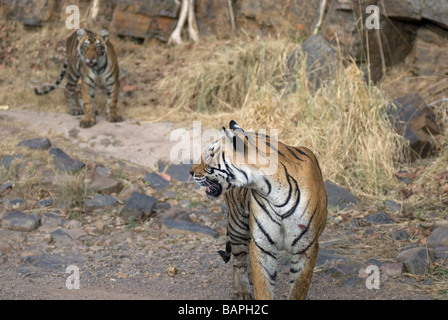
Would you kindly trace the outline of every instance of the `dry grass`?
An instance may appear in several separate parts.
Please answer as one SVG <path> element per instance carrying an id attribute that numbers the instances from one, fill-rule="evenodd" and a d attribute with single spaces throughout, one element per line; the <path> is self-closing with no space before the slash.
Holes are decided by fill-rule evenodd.
<path id="1" fill-rule="evenodd" d="M 390 101 L 386 95 L 377 88 L 366 84 L 359 69 L 354 64 L 336 73 L 331 81 L 316 92 L 309 90 L 303 63 L 295 76 L 297 89 L 294 94 L 287 94 L 278 88 L 285 87 L 287 71 L 285 65 L 287 55 L 295 46 L 285 39 L 247 39 L 243 41 L 219 46 L 162 80 L 156 87 L 159 92 L 170 92 L 169 106 L 180 109 L 194 110 L 197 114 L 209 114 L 216 122 L 218 117 L 225 123 L 233 117 L 246 128 L 257 129 L 279 129 L 281 140 L 294 145 L 304 145 L 314 150 L 320 160 L 325 177 L 340 183 L 362 194 L 382 196 L 395 187 L 394 174 L 397 170 L 396 160 L 403 158 L 403 149 L 398 147 L 405 142 L 393 131 L 383 111 Z"/>

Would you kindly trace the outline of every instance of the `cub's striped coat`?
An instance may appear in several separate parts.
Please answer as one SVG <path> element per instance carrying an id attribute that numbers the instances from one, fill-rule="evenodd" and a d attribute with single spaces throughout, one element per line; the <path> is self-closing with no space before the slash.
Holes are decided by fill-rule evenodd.
<path id="1" fill-rule="evenodd" d="M 190 172 L 195 180 L 206 188 L 206 194 L 210 197 L 219 197 L 223 192 L 225 201 L 229 209 L 226 251 L 219 251 L 226 262 L 233 256 L 233 283 L 235 296 L 240 299 L 252 299 L 252 282 L 256 299 L 273 299 L 273 287 L 277 274 L 276 267 L 278 250 L 283 249 L 291 254 L 290 273 L 290 299 L 306 299 L 319 248 L 318 239 L 324 229 L 327 215 L 327 198 L 322 176 L 317 159 L 311 151 L 304 147 L 294 147 L 283 144 L 265 135 L 245 132 L 232 120 L 230 124 L 230 130 L 223 128 L 223 136 L 205 148 L 200 164 L 193 165 Z M 276 170 L 267 174 L 266 162 L 259 160 L 272 154 L 276 153 Z"/>
<path id="2" fill-rule="evenodd" d="M 101 77 L 106 86 L 107 94 L 107 100 L 106 113 L 108 121 L 113 122 L 122 121 L 122 117 L 117 114 L 117 104 L 119 89 L 119 83 L 118 79 L 119 69 L 117 58 L 113 47 L 108 36 L 108 31 L 104 30 L 98 35 L 88 30 L 80 29 L 75 32 L 67 39 L 66 46 L 67 58 L 66 58 L 61 72 L 57 80 L 51 87 L 43 91 L 35 90 L 36 95 L 43 95 L 48 93 L 55 89 L 60 83 L 67 72 L 67 82 L 65 93 L 70 105 L 69 114 L 74 115 L 85 115 L 80 122 L 80 126 L 86 128 L 95 125 L 95 111 L 92 106 L 94 95 L 96 77 Z M 82 99 L 78 102 L 76 98 L 76 88 L 79 77 L 81 80 L 81 85 Z"/>

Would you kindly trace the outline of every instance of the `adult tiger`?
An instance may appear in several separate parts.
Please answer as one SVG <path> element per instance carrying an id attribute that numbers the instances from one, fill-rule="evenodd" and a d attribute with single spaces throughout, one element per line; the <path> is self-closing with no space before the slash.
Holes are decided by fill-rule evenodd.
<path id="1" fill-rule="evenodd" d="M 278 250 L 284 249 L 292 255 L 290 266 L 290 299 L 306 299 L 319 248 L 318 239 L 326 224 L 327 208 L 327 197 L 319 164 L 314 154 L 308 149 L 304 147 L 297 148 L 280 143 L 266 135 L 249 132 L 245 132 L 232 119 L 229 130 L 223 127 L 223 133 L 221 137 L 206 147 L 202 155 L 200 163 L 193 165 L 190 172 L 196 182 L 205 187 L 208 197 L 219 197 L 223 192 L 225 201 L 229 209 L 228 220 L 226 252 L 219 251 L 226 263 L 233 254 L 233 277 L 234 293 L 238 299 L 252 299 L 251 276 L 256 299 L 273 299 L 273 286 L 277 275 L 276 264 Z M 273 161 L 277 169 L 268 173 L 267 167 L 271 167 Z"/>
<path id="2" fill-rule="evenodd" d="M 60 83 L 68 69 L 67 84 L 65 90 L 65 94 L 69 102 L 69 114 L 74 115 L 84 115 L 80 122 L 80 126 L 86 128 L 95 125 L 95 111 L 92 106 L 94 95 L 96 77 L 103 78 L 107 92 L 107 103 L 106 110 L 107 120 L 111 122 L 117 122 L 122 121 L 122 117 L 117 114 L 117 104 L 119 89 L 119 83 L 118 79 L 119 69 L 117 58 L 113 47 L 109 39 L 109 34 L 107 30 L 104 30 L 98 35 L 88 30 L 79 29 L 67 39 L 66 46 L 67 58 L 66 58 L 61 72 L 57 80 L 51 87 L 43 91 L 35 90 L 36 95 L 43 95 L 48 93 L 55 89 Z M 82 99 L 78 103 L 76 97 L 76 85 L 81 76 L 81 83 Z"/>

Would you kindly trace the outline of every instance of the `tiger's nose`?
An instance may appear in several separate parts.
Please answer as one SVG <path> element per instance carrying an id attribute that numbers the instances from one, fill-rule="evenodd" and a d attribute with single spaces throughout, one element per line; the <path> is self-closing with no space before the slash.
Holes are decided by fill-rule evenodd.
<path id="1" fill-rule="evenodd" d="M 195 171 L 191 170 L 189 172 L 191 176 L 194 176 L 194 172 Z"/>

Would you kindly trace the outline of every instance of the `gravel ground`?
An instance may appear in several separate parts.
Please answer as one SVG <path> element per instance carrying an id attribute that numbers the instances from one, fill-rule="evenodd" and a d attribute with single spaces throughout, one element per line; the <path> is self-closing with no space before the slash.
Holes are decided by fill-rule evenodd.
<path id="1" fill-rule="evenodd" d="M 37 229 L 25 232 L 9 230 L 3 221 L 0 227 L 0 299 L 53 299 L 162 300 L 226 300 L 231 298 L 232 269 L 230 264 L 225 264 L 216 251 L 224 249 L 225 217 L 220 211 L 220 202 L 208 203 L 204 196 L 198 197 L 199 192 L 191 190 L 191 185 L 172 181 L 168 191 L 150 193 L 158 199 L 160 205 L 150 217 L 134 224 L 122 220 L 118 213 L 122 202 L 111 209 L 101 209 L 71 217 L 68 211 L 62 211 L 62 217 L 66 222 L 58 226 L 42 223 L 42 215 L 47 209 L 39 211 L 40 224 Z M 380 289 L 367 289 L 365 278 L 358 271 L 371 263 L 380 265 L 394 261 L 394 256 L 376 251 L 366 244 L 366 239 L 375 240 L 376 234 L 367 234 L 365 228 L 354 228 L 350 219 L 336 219 L 337 213 L 332 212 L 329 217 L 327 227 L 321 239 L 320 259 L 311 283 L 308 299 L 315 300 L 414 299 L 435 299 L 439 293 L 421 289 L 423 279 L 402 275 L 396 277 L 381 275 Z M 92 128 L 73 135 L 73 128 L 78 128 L 78 119 L 66 115 L 42 113 L 37 116 L 30 113 L 1 111 L 0 116 L 3 120 L 1 134 L 15 133 L 19 137 L 48 137 L 53 141 L 65 141 L 64 150 L 85 159 L 98 159 L 108 150 L 107 157 L 112 161 L 132 159 L 132 152 L 140 156 L 143 143 L 148 151 L 155 148 L 170 137 L 163 134 L 159 126 L 145 125 L 129 126 L 125 137 L 139 136 L 142 130 L 155 131 L 158 135 L 154 141 L 143 141 L 140 145 L 111 134 L 116 126 L 125 127 L 126 122 L 117 125 L 101 121 Z M 208 226 L 219 234 L 215 237 L 199 232 L 188 234 L 164 228 L 164 219 L 173 218 L 191 220 L 201 226 Z M 282 255 L 279 261 L 279 275 L 275 291 L 276 299 L 287 299 L 287 282 L 288 258 Z M 116 141 L 116 149 L 105 146 L 93 149 L 88 148 L 90 139 L 98 139 L 102 135 Z M 75 274 L 66 272 L 69 265 L 79 268 L 79 289 L 67 289 L 67 278 Z M 0 220 L 10 211 L 4 201 L 12 196 L 0 193 Z M 387 246 L 391 245 L 380 238 L 382 226 L 378 226 L 376 244 Z M 392 249 L 396 252 L 407 244 L 397 241 L 392 243 Z M 72 235 L 66 239 L 58 233 L 52 233 L 59 229 Z M 130 190 L 139 183 L 134 181 L 124 189 Z M 24 208 L 36 206 L 26 199 Z M 151 188 L 143 184 L 143 188 L 149 193 Z M 157 163 L 157 159 L 151 158 L 151 165 Z"/>

